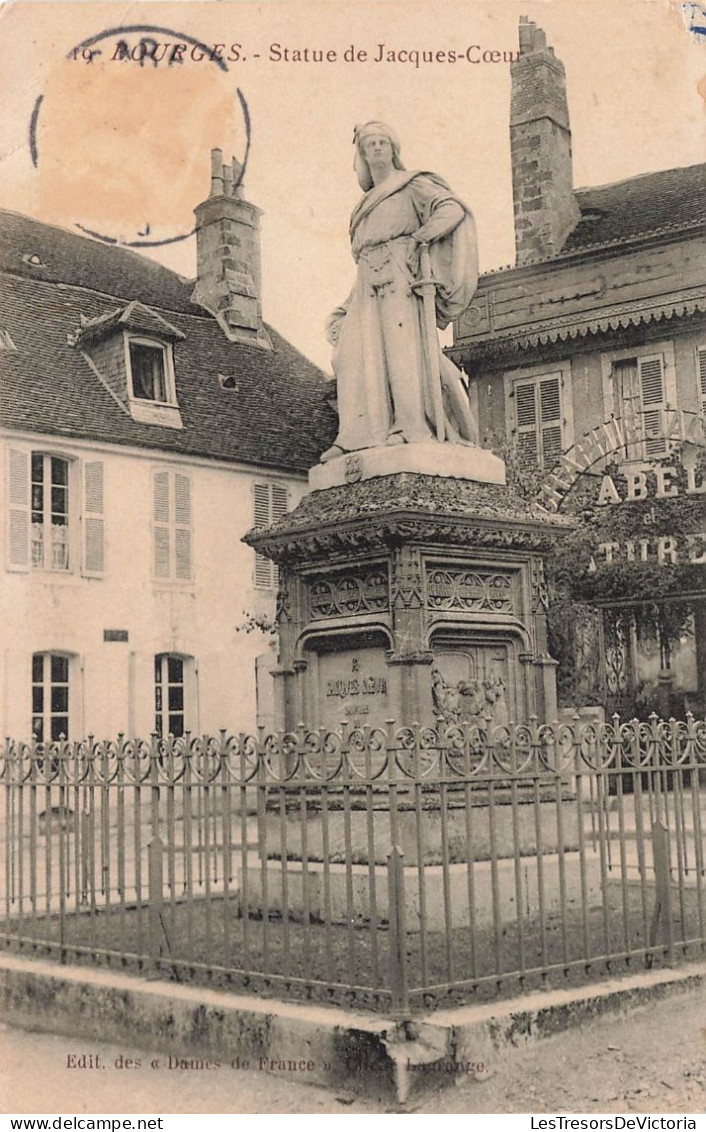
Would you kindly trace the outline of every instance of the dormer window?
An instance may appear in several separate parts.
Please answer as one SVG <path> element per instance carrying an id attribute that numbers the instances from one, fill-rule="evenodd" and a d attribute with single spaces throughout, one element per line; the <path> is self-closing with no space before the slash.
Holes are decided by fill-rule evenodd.
<path id="1" fill-rule="evenodd" d="M 174 399 L 168 385 L 167 346 L 142 340 L 129 339 L 130 372 L 132 385 L 132 395 L 141 400 L 162 403 L 173 403 Z"/>
<path id="2" fill-rule="evenodd" d="M 139 336 L 125 330 L 125 361 L 127 372 L 128 406 L 132 418 L 146 424 L 156 424 L 181 429 L 182 423 L 177 401 L 172 348 L 172 343 Z"/>
<path id="3" fill-rule="evenodd" d="M 80 327 L 68 337 L 68 341 L 81 353 L 96 377 L 103 382 L 112 396 L 133 419 L 141 423 L 181 429 L 183 425 L 178 406 L 174 367 L 174 344 L 184 340 L 185 334 L 154 310 L 134 300 L 123 308 L 118 307 L 92 319 L 82 318 Z"/>

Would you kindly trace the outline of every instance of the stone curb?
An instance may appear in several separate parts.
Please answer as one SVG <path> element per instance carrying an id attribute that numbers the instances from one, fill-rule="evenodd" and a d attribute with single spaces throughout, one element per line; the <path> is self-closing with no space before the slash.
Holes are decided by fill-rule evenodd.
<path id="1" fill-rule="evenodd" d="M 151 1049 L 178 1058 L 211 1058 L 232 1069 L 234 1059 L 301 1083 L 350 1088 L 405 1103 L 411 1094 L 469 1075 L 481 1078 L 492 1071 L 499 1054 L 609 1014 L 618 1014 L 671 994 L 698 990 L 706 984 L 706 964 L 643 973 L 574 990 L 538 992 L 502 1002 L 430 1012 L 405 1025 L 385 1017 L 333 1007 L 291 1003 L 142 978 L 118 972 L 69 966 L 4 954 L 0 959 L 0 980 L 4 1021 L 10 1025 Z"/>
<path id="2" fill-rule="evenodd" d="M 643 972 L 574 989 L 541 991 L 501 1002 L 442 1010 L 423 1016 L 423 1020 L 448 1029 L 451 1035 L 450 1046 L 456 1060 L 484 1061 L 491 1070 L 499 1055 L 532 1042 L 605 1017 L 623 1014 L 671 995 L 702 991 L 706 986 L 706 963 L 694 963 L 685 966 Z"/>

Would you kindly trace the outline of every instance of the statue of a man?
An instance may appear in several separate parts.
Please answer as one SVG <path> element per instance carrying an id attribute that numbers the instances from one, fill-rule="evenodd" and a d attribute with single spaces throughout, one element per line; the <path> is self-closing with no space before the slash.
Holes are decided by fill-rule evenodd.
<path id="1" fill-rule="evenodd" d="M 355 169 L 365 194 L 351 215 L 350 230 L 352 252 L 358 266 L 356 285 L 345 303 L 334 312 L 328 323 L 328 339 L 334 345 L 333 366 L 338 388 L 339 431 L 334 445 L 323 454 L 322 460 L 378 445 L 421 442 L 431 440 L 477 443 L 477 433 L 458 368 L 440 351 L 436 327 L 444 328 L 468 307 L 477 286 L 477 258 L 474 220 L 469 210 L 442 179 L 431 172 L 407 171 L 401 163 L 399 142 L 394 131 L 382 122 L 372 121 L 355 128 Z"/>

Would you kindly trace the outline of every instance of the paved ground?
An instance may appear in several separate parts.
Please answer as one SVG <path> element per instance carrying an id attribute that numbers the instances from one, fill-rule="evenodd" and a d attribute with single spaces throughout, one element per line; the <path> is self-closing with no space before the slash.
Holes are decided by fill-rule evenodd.
<path id="1" fill-rule="evenodd" d="M 631 1113 L 701 1113 L 706 1111 L 706 989 L 643 1007 L 615 1020 L 606 1019 L 511 1052 L 490 1067 L 490 1076 L 483 1082 L 465 1081 L 437 1095 L 436 1105 L 428 1098 L 418 1111 L 449 1113 L 535 1112 L 624 1114 Z"/>
<path id="2" fill-rule="evenodd" d="M 605 1020 L 499 1056 L 483 1080 L 467 1079 L 412 1104 L 414 1111 L 428 1113 L 495 1113 L 499 1112 L 696 1113 L 706 1111 L 706 990 L 686 996 L 678 995 L 615 1020 Z M 395 1111 L 370 1098 L 365 1100 L 348 1093 L 335 1093 L 254 1071 L 164 1069 L 164 1055 L 4 1028 L 0 1033 L 0 1111 L 7 1113 L 120 1113 L 227 1112 L 239 1114 L 285 1113 L 322 1114 Z M 106 1069 L 67 1069 L 68 1054 L 98 1053 Z M 115 1061 L 121 1054 L 142 1060 L 140 1069 L 115 1068 Z M 148 1066 L 153 1056 L 161 1060 L 157 1071 Z"/>

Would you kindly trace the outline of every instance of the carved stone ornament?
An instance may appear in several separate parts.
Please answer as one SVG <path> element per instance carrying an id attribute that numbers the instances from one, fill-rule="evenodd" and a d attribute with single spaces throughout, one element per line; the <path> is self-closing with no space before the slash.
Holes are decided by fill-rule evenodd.
<path id="1" fill-rule="evenodd" d="M 288 579 L 285 574 L 281 571 L 276 597 L 276 611 L 275 616 L 278 624 L 285 622 L 291 621 L 292 616 L 291 601 L 291 595 L 288 583 Z"/>
<path id="2" fill-rule="evenodd" d="M 532 609 L 532 613 L 547 613 L 549 606 L 549 600 L 543 561 L 540 559 L 533 558 L 531 562 Z"/>
<path id="3" fill-rule="evenodd" d="M 360 456 L 354 453 L 346 456 L 345 469 L 345 476 L 346 482 L 351 483 L 357 482 L 361 479 L 363 470 L 362 460 Z"/>
<path id="4" fill-rule="evenodd" d="M 563 516 L 551 515 L 536 504 L 519 499 L 505 486 L 409 473 L 400 473 L 309 493 L 295 509 L 267 530 L 250 531 L 244 541 L 277 563 L 314 562 L 324 557 L 387 552 L 391 543 L 428 542 L 446 545 L 536 551 L 546 550 L 555 536 L 571 530 L 574 524 Z"/>
<path id="5" fill-rule="evenodd" d="M 400 546 L 395 549 L 393 559 L 391 594 L 391 604 L 393 609 L 402 609 L 406 610 L 419 609 L 423 608 L 423 583 L 421 562 L 419 552 L 416 548 L 408 546 Z"/>
<path id="6" fill-rule="evenodd" d="M 465 723 L 476 723 L 488 725 L 505 725 L 508 721 L 507 691 L 504 677 L 498 672 L 481 679 L 460 680 L 455 682 L 447 680 L 438 667 L 434 666 L 432 670 L 432 697 L 435 714 L 448 724 Z"/>
<path id="7" fill-rule="evenodd" d="M 427 570 L 427 599 L 429 608 L 436 611 L 497 612 L 512 612 L 514 608 L 511 579 L 508 574 L 488 571 L 433 567 Z"/>
<path id="8" fill-rule="evenodd" d="M 336 616 L 347 616 L 389 610 L 389 584 L 387 570 L 383 565 L 360 572 L 351 572 L 319 578 L 311 583 L 309 589 L 309 599 L 310 615 L 313 620 L 328 618 Z"/>

